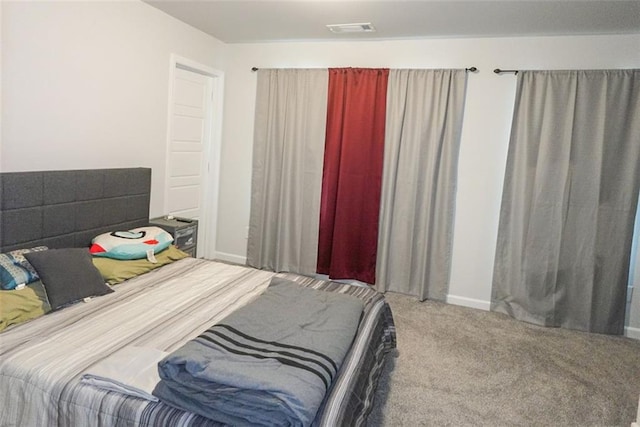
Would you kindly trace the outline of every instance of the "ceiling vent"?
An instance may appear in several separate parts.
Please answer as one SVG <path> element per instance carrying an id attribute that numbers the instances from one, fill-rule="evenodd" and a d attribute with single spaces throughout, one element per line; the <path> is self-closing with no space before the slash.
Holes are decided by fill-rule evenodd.
<path id="1" fill-rule="evenodd" d="M 353 33 L 372 32 L 376 31 L 374 26 L 370 23 L 351 23 L 347 24 L 336 24 L 326 25 L 329 30 L 334 33 Z"/>

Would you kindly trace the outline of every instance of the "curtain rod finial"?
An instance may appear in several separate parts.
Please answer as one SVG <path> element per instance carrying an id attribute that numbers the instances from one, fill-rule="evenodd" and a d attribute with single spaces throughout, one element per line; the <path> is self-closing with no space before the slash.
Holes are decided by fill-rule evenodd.
<path id="1" fill-rule="evenodd" d="M 465 71 L 472 72 L 476 72 L 478 71 L 477 67 L 473 66 L 472 67 L 466 68 L 465 67 Z"/>
<path id="2" fill-rule="evenodd" d="M 515 75 L 517 75 L 519 71 L 520 70 L 510 69 L 504 69 L 496 68 L 495 70 L 494 68 L 494 73 L 498 74 L 507 73 L 512 73 Z"/>
<path id="3" fill-rule="evenodd" d="M 252 66 L 251 71 L 254 72 L 258 71 L 258 68 L 257 67 L 253 67 Z"/>

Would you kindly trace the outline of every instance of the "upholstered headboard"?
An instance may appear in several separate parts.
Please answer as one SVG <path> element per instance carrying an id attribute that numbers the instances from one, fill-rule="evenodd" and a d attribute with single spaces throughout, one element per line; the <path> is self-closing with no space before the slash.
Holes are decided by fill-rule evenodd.
<path id="1" fill-rule="evenodd" d="M 76 247 L 88 247 L 92 238 L 103 232 L 128 229 L 148 225 L 151 178 L 151 168 L 127 168 L 123 169 L 104 169 L 30 172 L 0 173 L 0 253 L 19 248 L 45 245 L 51 248 Z"/>

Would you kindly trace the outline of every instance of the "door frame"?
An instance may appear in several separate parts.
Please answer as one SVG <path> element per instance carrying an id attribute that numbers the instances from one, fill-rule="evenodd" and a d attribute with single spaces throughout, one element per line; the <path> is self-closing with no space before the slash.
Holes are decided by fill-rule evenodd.
<path id="1" fill-rule="evenodd" d="M 204 241 L 198 241 L 198 252 L 197 256 L 211 259 L 215 258 L 216 248 L 220 165 L 222 135 L 224 82 L 224 72 L 172 53 L 170 57 L 167 127 L 165 153 L 164 202 L 163 206 L 164 212 L 168 212 L 169 194 L 169 175 L 170 148 L 172 131 L 173 99 L 175 72 L 178 68 L 196 73 L 210 78 L 211 92 L 211 99 L 208 103 L 208 109 L 205 116 L 205 135 L 203 135 L 205 167 L 203 171 L 202 194 L 202 213 L 198 226 L 200 235 L 205 237 Z"/>

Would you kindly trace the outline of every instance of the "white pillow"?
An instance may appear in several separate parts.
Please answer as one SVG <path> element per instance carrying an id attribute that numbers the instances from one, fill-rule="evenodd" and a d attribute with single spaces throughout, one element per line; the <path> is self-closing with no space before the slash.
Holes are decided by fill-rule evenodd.
<path id="1" fill-rule="evenodd" d="M 129 260 L 147 258 L 153 262 L 153 255 L 162 251 L 168 247 L 173 241 L 172 235 L 159 227 L 153 226 L 148 227 L 141 227 L 126 231 L 118 231 L 102 234 L 94 238 L 90 250 L 91 254 L 95 256 L 125 260 Z"/>

